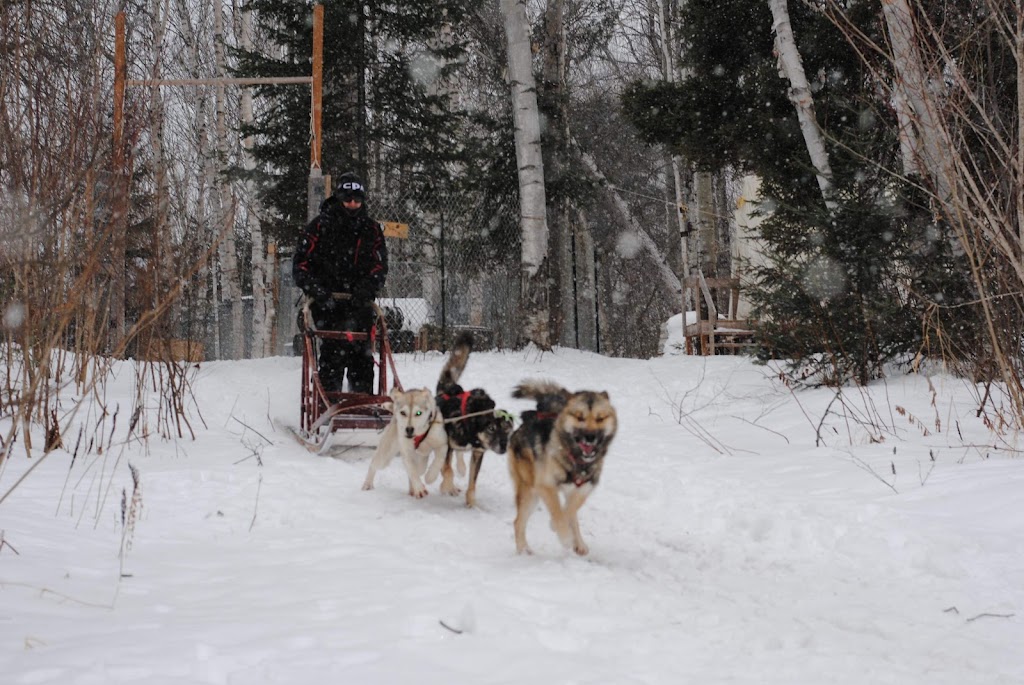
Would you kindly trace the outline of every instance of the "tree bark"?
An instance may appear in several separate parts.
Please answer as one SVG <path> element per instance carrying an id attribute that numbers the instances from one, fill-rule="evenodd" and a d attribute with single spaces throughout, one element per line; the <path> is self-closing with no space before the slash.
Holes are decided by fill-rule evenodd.
<path id="1" fill-rule="evenodd" d="M 816 120 L 813 100 L 790 22 L 787 0 L 768 0 L 773 18 L 773 30 L 776 36 L 775 43 L 782 72 L 790 83 L 789 98 L 794 104 L 802 133 L 810 158 L 815 170 L 818 184 L 826 205 L 832 211 L 838 206 L 832 198 L 833 184 L 833 177 L 823 136 Z"/>
<path id="2" fill-rule="evenodd" d="M 548 161 L 548 174 L 563 175 L 570 165 L 567 155 L 568 126 L 566 68 L 566 42 L 564 24 L 564 0 L 548 0 L 544 21 L 545 39 L 542 48 L 542 90 L 548 104 L 544 146 Z M 548 230 L 550 331 L 552 341 L 567 346 L 574 346 L 576 322 L 573 295 L 575 291 L 572 281 L 572 210 L 570 201 L 564 192 L 550 203 Z"/>
<path id="3" fill-rule="evenodd" d="M 111 236 L 109 262 L 105 267 L 109 290 L 107 304 L 109 320 L 107 342 L 107 351 L 112 351 L 122 344 L 126 335 L 125 300 L 127 279 L 126 266 L 128 211 L 130 184 L 128 168 L 130 158 L 125 137 L 124 107 L 127 66 L 125 60 L 126 49 L 125 14 L 119 13 L 116 18 L 118 29 L 115 52 L 114 111 L 111 188 Z"/>
<path id="4" fill-rule="evenodd" d="M 949 201 L 952 189 L 951 170 L 947 165 L 943 151 L 945 145 L 943 131 L 936 107 L 936 103 L 922 58 L 915 42 L 916 31 L 909 3 L 905 0 L 882 0 L 882 8 L 893 53 L 893 59 L 897 80 L 894 94 L 898 105 L 897 111 L 900 115 L 901 141 L 905 132 L 910 154 L 914 161 L 915 170 L 934 183 L 934 191 L 940 202 L 945 203 Z"/>
<path id="5" fill-rule="evenodd" d="M 715 222 L 716 210 L 714 198 L 714 174 L 709 171 L 695 171 L 692 180 L 692 208 L 691 219 L 694 241 L 689 247 L 694 253 L 692 260 L 698 271 L 705 276 L 718 275 L 716 266 L 718 250 L 717 235 Z"/>
<path id="6" fill-rule="evenodd" d="M 529 25 L 525 0 L 499 0 L 506 34 L 509 78 L 511 82 L 513 113 L 520 196 L 521 273 L 523 336 L 543 348 L 550 348 L 547 261 L 548 232 L 540 124 L 535 80 L 532 69 L 532 52 L 529 37 Z"/>
<path id="7" fill-rule="evenodd" d="M 584 209 L 576 208 L 574 225 L 578 230 L 574 230 L 574 266 L 573 277 L 575 309 L 574 314 L 576 324 L 575 347 L 595 352 L 599 351 L 599 345 L 597 324 L 598 289 L 596 279 L 595 248 L 593 237 L 587 227 L 589 226 Z"/>
<path id="8" fill-rule="evenodd" d="M 691 266 L 689 237 L 687 231 L 686 220 L 688 213 L 683 210 L 686 205 L 685 189 L 682 176 L 682 161 L 678 155 L 669 154 L 675 205 L 674 212 L 677 224 L 680 244 L 680 267 L 679 271 L 681 280 L 689 276 Z M 673 56 L 675 52 L 675 38 L 670 19 L 671 7 L 667 0 L 658 0 L 658 22 L 661 34 L 660 39 L 663 78 L 670 83 L 676 83 L 678 76 Z M 681 301 L 681 306 L 685 310 L 688 304 Z"/>
<path id="9" fill-rule="evenodd" d="M 187 91 L 185 102 L 193 108 L 195 115 L 194 129 L 196 158 L 202 167 L 195 180 L 195 215 L 197 224 L 210 232 L 211 219 L 209 213 L 208 196 L 214 175 L 212 155 L 209 150 L 210 103 L 204 88 Z M 178 20 L 183 42 L 186 47 L 184 51 L 188 75 L 194 79 L 213 75 L 204 71 L 201 66 L 205 61 L 200 51 L 200 44 L 194 22 L 201 23 L 203 18 L 194 16 L 187 0 L 176 0 L 178 8 Z M 196 283 L 205 284 L 210 283 L 211 260 L 208 254 L 185 256 L 202 264 L 195 278 Z M 197 334 L 192 324 L 192 314 L 186 314 L 189 321 L 188 334 L 190 338 Z M 219 350 L 219 338 L 214 337 L 214 351 Z M 210 302 L 216 303 L 216 298 L 209 298 Z M 219 331 L 215 329 L 214 335 L 219 337 Z M 205 293 L 201 299 L 206 300 Z"/>
<path id="10" fill-rule="evenodd" d="M 218 255 L 220 260 L 221 292 L 224 301 L 231 303 L 232 319 L 232 333 L 226 359 L 239 359 L 243 357 L 243 317 L 240 281 L 234 232 L 234 203 L 231 190 L 223 174 L 228 158 L 228 134 L 226 120 L 226 93 L 223 84 L 216 87 L 216 144 L 218 161 L 216 182 L 218 189 Z M 217 0 L 214 4 L 215 58 L 218 77 L 226 78 L 226 62 L 224 42 L 223 0 Z"/>
<path id="11" fill-rule="evenodd" d="M 244 182 L 245 198 L 244 207 L 251 243 L 253 313 L 251 350 L 252 356 L 258 358 L 272 355 L 272 329 L 275 316 L 275 304 L 270 285 L 272 280 L 269 276 L 277 266 L 269 261 L 259 215 L 259 198 L 251 177 Z M 239 7 L 238 0 L 233 0 L 232 5 L 236 41 L 243 50 L 252 50 L 252 13 L 250 4 Z M 242 88 L 240 106 L 240 116 L 243 124 L 252 125 L 254 121 L 252 88 Z M 255 167 L 255 160 L 252 153 L 255 139 L 251 135 L 242 140 L 242 160 L 244 169 L 251 174 Z"/>
<path id="12" fill-rule="evenodd" d="M 155 209 L 154 224 L 151 237 L 150 278 L 148 297 L 144 305 L 157 308 L 161 297 L 165 292 L 163 285 L 166 281 L 165 274 L 166 269 L 164 249 L 166 244 L 169 196 L 167 162 L 163 143 L 164 136 L 165 105 L 160 88 L 150 88 L 150 109 L 151 143 L 155 180 Z M 152 14 L 154 33 L 152 75 L 154 79 L 161 78 L 163 44 L 170 13 L 167 0 L 152 0 Z M 145 333 L 145 337 L 152 335 L 164 335 L 168 334 L 158 323 L 157 330 Z"/>

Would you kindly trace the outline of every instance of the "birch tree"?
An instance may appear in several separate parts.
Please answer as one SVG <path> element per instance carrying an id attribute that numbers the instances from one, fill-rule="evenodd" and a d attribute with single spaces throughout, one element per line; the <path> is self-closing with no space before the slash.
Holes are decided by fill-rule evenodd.
<path id="1" fill-rule="evenodd" d="M 679 251 L 679 272 L 684 279 L 695 266 L 707 273 L 718 275 L 718 266 L 711 257 L 717 250 L 716 219 L 722 211 L 714 203 L 712 190 L 728 172 L 724 167 L 713 171 L 695 168 L 671 146 L 666 146 L 664 152 L 666 175 L 666 218 L 669 226 L 669 238 L 675 245 L 666 244 L 666 248 Z M 680 62 L 685 50 L 678 34 L 680 4 L 666 0 L 656 0 L 656 2 L 641 3 L 639 9 L 644 12 L 642 26 L 646 29 L 644 43 L 650 51 L 639 55 L 634 48 L 634 59 L 649 64 L 649 72 L 670 88 L 684 80 L 691 70 L 682 66 Z M 686 308 L 693 303 L 680 302 Z"/>
<path id="2" fill-rule="evenodd" d="M 230 303 L 232 316 L 230 348 L 221 351 L 221 358 L 238 359 L 243 358 L 243 315 L 240 278 L 234 230 L 234 201 L 230 187 L 222 173 L 226 168 L 228 153 L 227 107 L 225 86 L 219 84 L 215 90 L 217 173 L 215 185 L 217 189 L 216 198 L 218 255 L 220 266 L 220 288 L 222 301 Z M 227 69 L 225 50 L 224 11 L 222 0 L 216 0 L 214 10 L 214 45 L 217 75 L 222 78 L 226 77 Z"/>
<path id="3" fill-rule="evenodd" d="M 928 77 L 916 39 L 916 31 L 910 6 L 907 0 L 880 0 L 892 50 L 896 79 L 893 90 L 893 97 L 900 123 L 901 144 L 906 147 L 912 167 L 904 171 L 916 171 L 923 177 L 931 177 L 934 181 L 936 195 L 942 203 L 948 201 L 951 191 L 950 168 L 942 149 L 948 149 L 949 141 L 944 139 L 943 128 L 940 123 L 935 96 L 937 84 Z"/>
<path id="4" fill-rule="evenodd" d="M 838 207 L 832 198 L 833 186 L 833 177 L 822 133 L 816 119 L 813 100 L 791 25 L 787 0 L 768 0 L 773 19 L 773 31 L 776 37 L 775 42 L 781 72 L 791 85 L 788 94 L 796 110 L 801 130 L 809 156 L 816 173 L 816 178 L 826 205 L 832 211 Z"/>
<path id="5" fill-rule="evenodd" d="M 186 110 L 193 114 L 187 143 L 192 150 L 195 167 L 187 166 L 178 180 L 181 212 L 193 220 L 198 230 L 198 253 L 194 258 L 201 261 L 195 281 L 197 289 L 202 293 L 197 299 L 212 304 L 212 319 L 217 322 L 217 298 L 205 297 L 207 286 L 216 291 L 212 281 L 213 262 L 208 251 L 213 224 L 210 209 L 213 204 L 211 195 L 215 174 L 210 132 L 212 122 L 211 103 L 206 87 L 184 89 L 183 100 Z M 184 72 L 187 77 L 198 79 L 212 76 L 212 59 L 204 50 L 210 43 L 201 37 L 207 34 L 209 12 L 197 13 L 189 4 L 189 0 L 176 0 L 178 26 L 184 46 Z M 213 332 L 214 352 L 219 350 L 219 326 L 214 325 Z M 189 337 L 200 332 L 190 325 Z"/>
<path id="6" fill-rule="evenodd" d="M 548 235 L 540 122 L 536 84 L 532 69 L 532 53 L 529 36 L 530 29 L 525 0 L 499 0 L 504 22 L 507 46 L 508 72 L 511 88 L 520 197 L 521 261 L 521 279 L 524 332 L 525 337 L 544 349 L 550 346 L 547 261 Z"/>
<path id="7" fill-rule="evenodd" d="M 275 314 L 275 306 L 271 284 L 276 264 L 268 260 L 268 254 L 260 221 L 258 197 L 251 172 L 255 169 L 256 164 L 253 154 L 254 136 L 250 134 L 242 140 L 242 166 L 247 173 L 244 188 L 245 199 L 244 206 L 246 220 L 251 242 L 251 273 L 253 304 L 252 339 L 251 348 L 253 357 L 264 357 L 272 355 L 271 335 Z M 239 6 L 238 0 L 232 0 L 232 15 L 236 42 L 242 50 L 251 50 L 253 33 L 252 13 L 250 5 Z M 246 87 L 242 90 L 240 104 L 240 120 L 243 126 L 251 128 L 254 122 L 252 87 Z"/>
<path id="8" fill-rule="evenodd" d="M 676 211 L 675 215 L 678 223 L 680 239 L 680 252 L 681 274 L 684 279 L 689 275 L 690 261 L 688 238 L 685 223 L 685 218 L 682 211 L 685 201 L 685 192 L 681 175 L 682 162 L 678 154 L 669 154 Z M 670 83 L 675 83 L 677 79 L 677 69 L 674 60 L 676 41 L 669 18 L 671 9 L 667 0 L 658 0 L 657 4 L 662 64 L 662 68 L 665 80 Z M 684 302 L 684 307 L 689 305 Z"/>
<path id="9" fill-rule="evenodd" d="M 1020 360 L 1020 331 L 1024 316 L 1022 243 L 1024 239 L 1024 112 L 1024 13 L 1021 3 L 996 0 L 938 5 L 917 0 L 883 0 L 878 4 L 889 41 L 873 41 L 855 26 L 844 4 L 829 0 L 824 11 L 871 66 L 894 81 L 890 99 L 902 106 L 901 129 L 910 158 L 901 171 L 913 170 L 931 197 L 935 224 L 952 228 L 966 264 L 963 268 L 973 287 L 970 299 L 955 309 L 929 296 L 926 301 L 936 314 L 928 323 L 928 329 L 935 331 L 943 358 L 977 379 L 1000 380 L 1010 410 L 996 409 L 1004 421 L 1024 426 L 1024 382 Z M 975 320 L 945 325 L 951 312 L 974 312 Z"/>

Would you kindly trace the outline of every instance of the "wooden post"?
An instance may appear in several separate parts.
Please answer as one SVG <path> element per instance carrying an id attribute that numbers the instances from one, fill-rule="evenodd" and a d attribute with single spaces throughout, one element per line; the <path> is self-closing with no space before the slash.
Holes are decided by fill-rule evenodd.
<path id="1" fill-rule="evenodd" d="M 117 171 L 123 164 L 122 146 L 123 140 L 123 116 L 126 76 L 125 14 L 121 12 L 116 15 L 115 22 L 115 57 L 113 135 L 113 158 Z"/>
<path id="2" fill-rule="evenodd" d="M 126 282 L 125 259 L 128 216 L 128 186 L 127 159 L 124 142 L 124 104 L 127 69 L 126 52 L 126 26 L 125 15 L 122 11 L 115 16 L 115 62 L 113 148 L 112 153 L 112 177 L 110 186 L 112 234 L 110 263 L 108 267 L 110 280 L 108 308 L 110 319 L 108 344 L 111 351 L 123 345 L 126 331 L 125 316 L 125 292 Z"/>
<path id="3" fill-rule="evenodd" d="M 311 220 L 319 214 L 319 207 L 327 195 L 328 180 L 324 177 L 321 166 L 322 136 L 322 74 L 324 6 L 319 4 L 314 7 L 313 22 L 312 87 L 311 112 L 312 124 L 311 151 L 311 164 L 307 190 L 307 220 Z"/>
<path id="4" fill-rule="evenodd" d="M 313 22 L 312 80 L 312 100 L 311 104 L 312 116 L 311 159 L 311 169 L 321 169 L 322 135 L 322 90 L 323 68 L 323 36 L 324 6 L 319 4 L 314 7 Z"/>
<path id="5" fill-rule="evenodd" d="M 313 74 L 304 76 L 262 77 L 236 77 L 165 79 L 161 78 L 127 79 L 125 13 L 117 13 L 115 21 L 115 65 L 112 173 L 111 189 L 113 212 L 113 234 L 110 279 L 112 293 L 110 307 L 112 340 L 118 344 L 124 337 L 125 250 L 128 209 L 128 177 L 127 168 L 130 164 L 124 142 L 124 99 L 126 87 L 192 86 L 197 85 L 224 87 L 229 86 L 280 85 L 310 83 L 312 87 L 311 108 L 312 133 L 310 170 L 307 205 L 310 220 L 318 215 L 320 204 L 330 192 L 331 176 L 322 174 L 322 95 L 324 6 L 315 5 L 313 17 Z"/>

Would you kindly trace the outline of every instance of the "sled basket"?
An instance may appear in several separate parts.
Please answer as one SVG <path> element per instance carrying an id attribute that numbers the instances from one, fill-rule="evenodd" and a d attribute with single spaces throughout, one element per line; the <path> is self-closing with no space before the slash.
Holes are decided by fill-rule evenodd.
<path id="1" fill-rule="evenodd" d="M 388 394 L 389 369 L 395 387 L 402 390 L 392 354 L 384 312 L 375 303 L 376 322 L 368 332 L 318 330 L 315 326 L 307 302 L 301 315 L 303 348 L 302 361 L 300 423 L 299 437 L 309 448 L 319 451 L 323 449 L 332 433 L 344 429 L 365 429 L 382 430 L 391 419 L 390 400 Z M 371 340 L 376 380 L 373 394 L 325 391 L 318 373 L 318 357 L 322 340 L 367 340 Z"/>

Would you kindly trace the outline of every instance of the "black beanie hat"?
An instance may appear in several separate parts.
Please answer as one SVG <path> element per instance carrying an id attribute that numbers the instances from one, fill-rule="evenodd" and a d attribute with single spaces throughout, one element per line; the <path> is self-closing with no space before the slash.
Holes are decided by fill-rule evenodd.
<path id="1" fill-rule="evenodd" d="M 341 201 L 353 198 L 357 198 L 362 201 L 365 201 L 365 186 L 359 177 L 354 172 L 348 172 L 341 175 L 338 181 L 337 189 L 336 193 Z"/>

